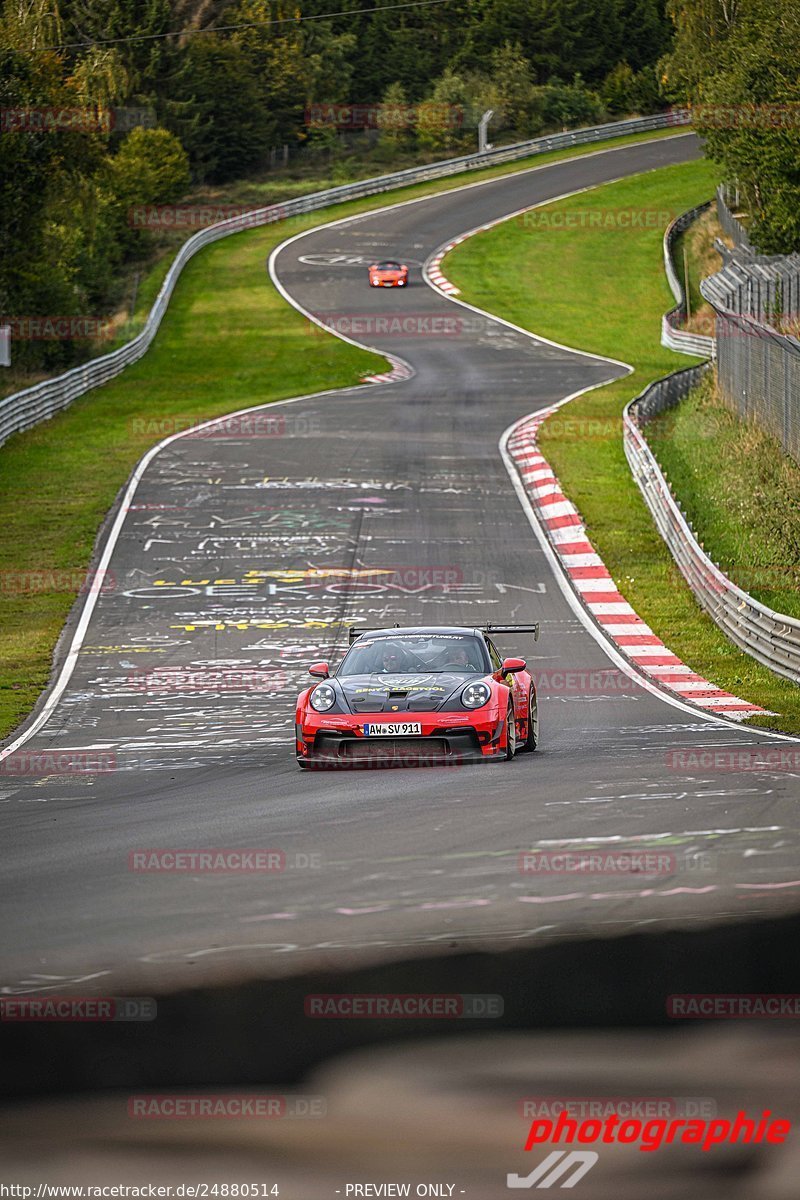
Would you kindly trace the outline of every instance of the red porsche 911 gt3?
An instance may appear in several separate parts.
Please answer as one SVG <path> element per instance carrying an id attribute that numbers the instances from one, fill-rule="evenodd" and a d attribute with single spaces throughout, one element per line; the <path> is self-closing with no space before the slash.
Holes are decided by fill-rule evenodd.
<path id="1" fill-rule="evenodd" d="M 319 681 L 299 695 L 296 711 L 296 757 L 300 766 L 379 766 L 510 760 L 519 749 L 535 750 L 538 738 L 538 710 L 535 684 L 522 658 L 503 658 L 494 645 L 493 636 L 498 633 L 532 633 L 538 639 L 539 624 L 474 628 L 448 627 L 418 627 L 350 630 L 350 648 L 335 672 L 324 661 L 309 668 L 309 673 Z"/>
<path id="2" fill-rule="evenodd" d="M 406 287 L 408 282 L 408 267 L 398 262 L 392 261 L 383 261 L 369 265 L 369 282 L 371 287 Z"/>

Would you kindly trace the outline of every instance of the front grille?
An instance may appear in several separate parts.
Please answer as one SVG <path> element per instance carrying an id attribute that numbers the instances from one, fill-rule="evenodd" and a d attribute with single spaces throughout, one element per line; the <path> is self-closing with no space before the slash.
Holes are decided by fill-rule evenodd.
<path id="1" fill-rule="evenodd" d="M 481 758 L 479 738 L 473 728 L 461 728 L 442 731 L 431 737 L 386 737 L 362 738 L 348 730 L 336 731 L 321 730 L 315 736 L 312 756 L 320 763 L 359 766 L 397 766 L 458 765 L 470 758 Z"/>
<path id="2" fill-rule="evenodd" d="M 450 751 L 449 743 L 445 738 L 423 738 L 407 737 L 395 738 L 383 737 L 378 738 L 347 740 L 342 742 L 340 754 L 342 758 L 352 761 L 362 761 L 366 760 L 383 761 L 390 759 L 448 758 Z"/>

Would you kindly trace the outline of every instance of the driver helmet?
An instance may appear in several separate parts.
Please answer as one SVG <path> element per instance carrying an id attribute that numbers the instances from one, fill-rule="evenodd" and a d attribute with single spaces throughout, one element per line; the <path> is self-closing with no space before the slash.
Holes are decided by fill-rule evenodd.
<path id="1" fill-rule="evenodd" d="M 403 670 L 405 666 L 405 656 L 401 648 L 398 644 L 389 642 L 379 647 L 378 660 L 378 669 L 383 672 L 398 672 Z"/>

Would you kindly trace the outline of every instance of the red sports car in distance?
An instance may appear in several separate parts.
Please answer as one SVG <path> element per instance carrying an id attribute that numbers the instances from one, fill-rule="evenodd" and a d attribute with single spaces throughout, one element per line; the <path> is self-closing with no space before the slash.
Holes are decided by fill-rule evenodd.
<path id="1" fill-rule="evenodd" d="M 371 287 L 406 287 L 408 282 L 408 266 L 395 261 L 382 261 L 369 266 L 369 282 Z"/>
<path id="2" fill-rule="evenodd" d="M 537 690 L 523 658 L 503 657 L 493 643 L 495 633 L 538 633 L 538 625 L 473 628 L 449 627 L 350 629 L 351 648 L 333 673 L 324 661 L 308 668 L 317 682 L 299 695 L 295 717 L 296 755 L 300 767 L 439 765 L 512 759 L 518 750 L 535 750 L 538 738 Z"/>

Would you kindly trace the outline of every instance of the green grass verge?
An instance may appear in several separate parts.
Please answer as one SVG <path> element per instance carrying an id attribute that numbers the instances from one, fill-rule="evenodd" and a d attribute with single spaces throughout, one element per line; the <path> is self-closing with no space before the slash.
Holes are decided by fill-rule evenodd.
<path id="1" fill-rule="evenodd" d="M 673 304 L 662 266 L 662 229 L 614 226 L 591 228 L 591 213 L 686 210 L 710 195 L 718 179 L 713 165 L 702 161 L 663 169 L 593 190 L 536 211 L 559 215 L 550 221 L 515 219 L 473 237 L 447 256 L 444 272 L 469 302 L 562 343 L 627 361 L 635 367 L 635 374 L 578 398 L 541 428 L 541 446 L 564 488 L 583 516 L 590 536 L 622 593 L 667 645 L 698 672 L 729 691 L 774 711 L 778 716 L 750 718 L 753 724 L 800 733 L 800 691 L 736 649 L 697 605 L 653 523 L 627 465 L 622 446 L 621 415 L 624 404 L 655 379 L 693 361 L 660 347 L 660 315 Z M 711 441 L 705 455 L 706 465 L 717 453 Z"/>
<path id="2" fill-rule="evenodd" d="M 291 311 L 265 278 L 265 256 L 283 234 L 272 228 L 236 235 L 203 251 L 185 269 L 159 336 L 147 356 L 108 385 L 87 394 L 62 415 L 10 440 L 0 451 L 0 728 L 7 732 L 29 711 L 47 681 L 53 648 L 76 593 L 102 519 L 138 459 L 152 443 L 182 425 L 170 425 L 171 418 L 185 423 L 311 390 L 355 383 L 363 373 L 383 368 L 384 359 L 329 337 L 312 336 L 300 315 Z M 58 571 L 60 586 L 31 591 L 25 574 Z"/>
<path id="3" fill-rule="evenodd" d="M 710 377 L 678 406 L 647 425 L 648 440 L 710 557 L 742 588 L 776 611 L 800 618 L 800 466 L 785 455 L 779 442 L 753 425 L 742 421 L 721 399 Z M 714 471 L 708 470 L 709 448 L 713 447 Z"/>
<path id="4" fill-rule="evenodd" d="M 715 314 L 700 292 L 700 281 L 722 269 L 722 259 L 714 244 L 716 238 L 727 240 L 717 218 L 715 208 L 712 206 L 675 239 L 673 257 L 679 276 L 686 287 L 686 276 L 688 272 L 688 288 L 690 315 L 683 327 L 697 333 L 714 336 L 715 330 Z"/>
<path id="5" fill-rule="evenodd" d="M 291 233 L 344 216 L 444 190 L 458 184 L 509 174 L 603 148 L 587 145 L 387 193 L 227 238 L 199 253 L 184 270 L 153 347 L 139 363 L 102 388 L 93 390 L 51 421 L 9 440 L 0 450 L 0 738 L 6 735 L 29 713 L 49 678 L 54 647 L 77 592 L 77 582 L 88 565 L 99 525 L 138 459 L 160 436 L 154 432 L 138 432 L 134 421 L 197 420 L 308 392 L 352 385 L 365 373 L 385 369 L 385 360 L 328 336 L 309 336 L 306 323 L 273 289 L 264 270 L 269 251 Z M 136 318 L 138 327 L 162 282 L 171 258 L 166 256 L 153 266 L 139 287 Z M 652 134 L 613 139 L 613 147 L 653 138 Z M 271 203 L 283 197 L 275 193 L 259 195 L 259 203 Z M 47 572 L 60 571 L 56 586 L 47 586 Z M 29 574 L 44 576 L 44 583 L 32 589 Z M 306 181 L 304 191 L 317 190 L 325 181 Z M 673 129 L 655 136 L 674 136 Z"/>

